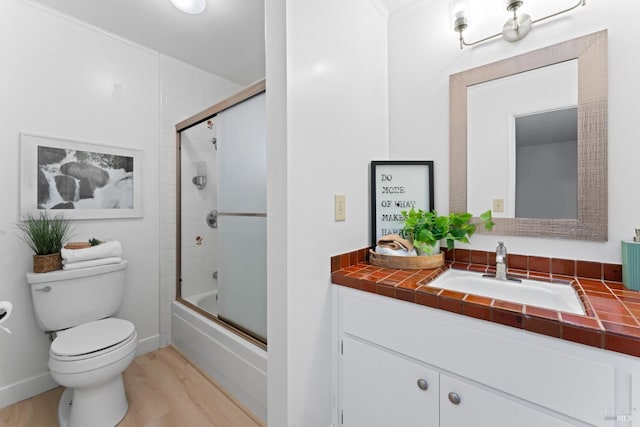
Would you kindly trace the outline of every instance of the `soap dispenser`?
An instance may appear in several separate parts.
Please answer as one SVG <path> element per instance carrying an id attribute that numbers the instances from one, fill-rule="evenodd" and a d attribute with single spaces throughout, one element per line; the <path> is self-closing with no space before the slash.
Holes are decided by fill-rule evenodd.
<path id="1" fill-rule="evenodd" d="M 635 229 L 635 234 L 632 241 L 622 241 L 622 278 L 624 285 L 633 290 L 640 290 L 640 228 Z"/>

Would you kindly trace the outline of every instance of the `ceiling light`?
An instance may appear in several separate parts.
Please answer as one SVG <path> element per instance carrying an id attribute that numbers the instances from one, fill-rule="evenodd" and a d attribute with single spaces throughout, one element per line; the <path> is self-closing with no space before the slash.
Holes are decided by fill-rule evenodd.
<path id="1" fill-rule="evenodd" d="M 206 0 L 171 0 L 174 6 L 184 13 L 191 14 L 200 14 L 205 10 L 206 6 Z"/>

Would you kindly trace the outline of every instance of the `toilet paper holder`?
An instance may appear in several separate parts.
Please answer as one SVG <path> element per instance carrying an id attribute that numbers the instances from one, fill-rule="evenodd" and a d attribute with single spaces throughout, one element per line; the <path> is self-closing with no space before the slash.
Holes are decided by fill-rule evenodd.
<path id="1" fill-rule="evenodd" d="M 8 301 L 0 301 L 0 324 L 6 321 L 10 316 L 12 312 L 13 307 L 11 303 Z M 11 334 L 12 333 L 7 327 L 0 325 L 0 328 Z"/>

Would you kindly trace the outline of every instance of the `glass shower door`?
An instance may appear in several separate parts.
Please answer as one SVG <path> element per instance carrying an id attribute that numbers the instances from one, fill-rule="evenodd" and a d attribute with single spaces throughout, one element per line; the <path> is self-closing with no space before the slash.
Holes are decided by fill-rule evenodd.
<path id="1" fill-rule="evenodd" d="M 266 137 L 265 94 L 261 93 L 216 115 L 218 157 L 218 249 L 219 269 L 218 274 L 219 300 L 218 317 L 266 343 Z"/>

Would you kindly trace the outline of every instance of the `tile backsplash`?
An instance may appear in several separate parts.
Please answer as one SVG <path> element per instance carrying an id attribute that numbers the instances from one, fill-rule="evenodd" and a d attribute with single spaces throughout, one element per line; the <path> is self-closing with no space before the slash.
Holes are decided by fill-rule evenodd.
<path id="1" fill-rule="evenodd" d="M 509 254 L 507 260 L 509 270 L 513 272 L 517 271 L 539 273 L 543 275 L 564 276 L 573 276 L 618 282 L 622 282 L 622 268 L 621 264 L 602 263 L 590 261 L 551 258 L 518 254 Z M 446 261 L 491 266 L 495 264 L 495 252 L 456 248 L 452 250 L 443 249 Z M 369 247 L 331 257 L 331 272 L 362 262 L 368 261 Z"/>

